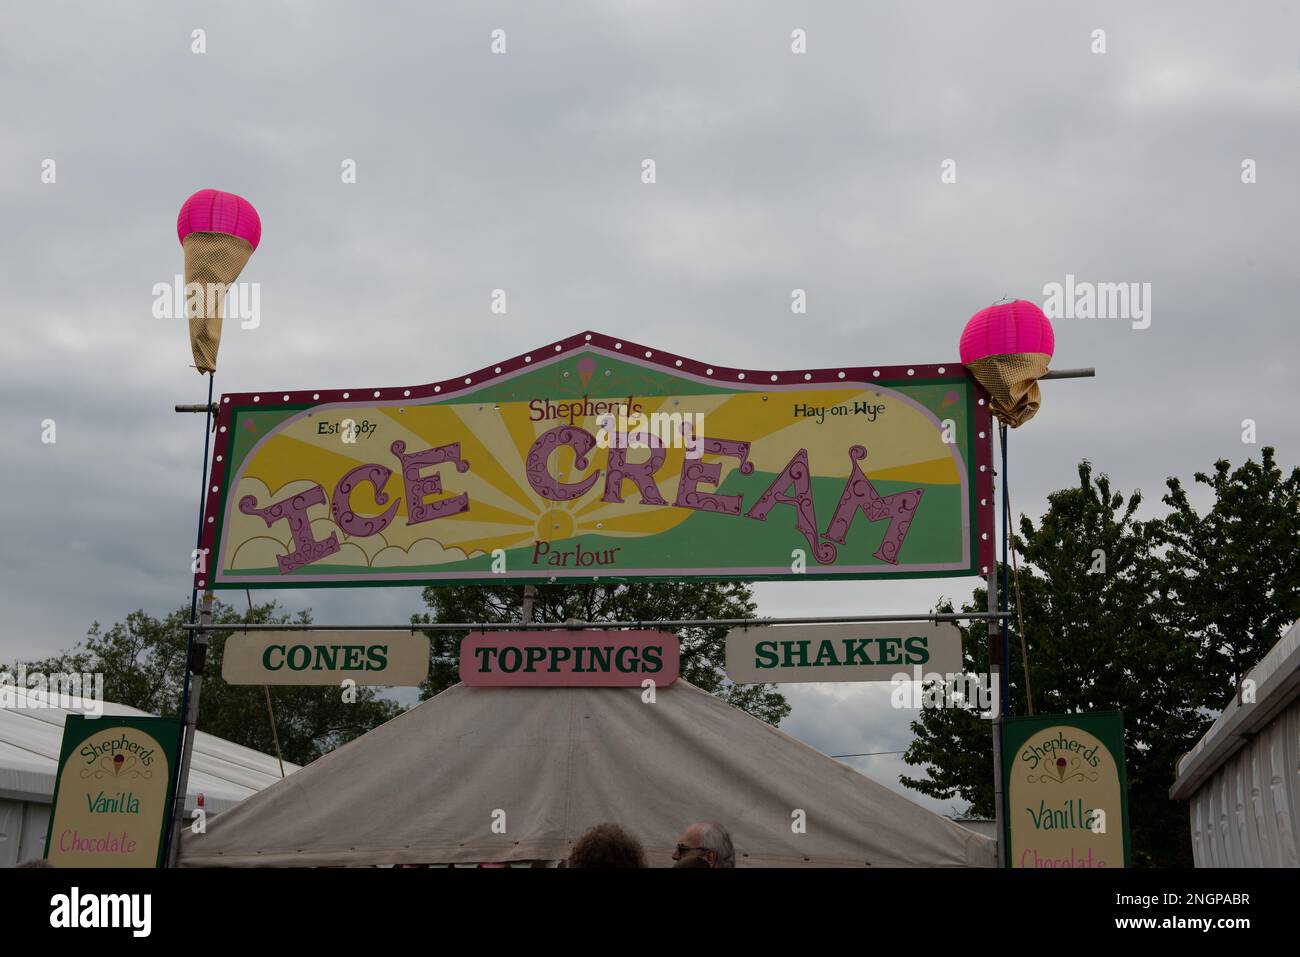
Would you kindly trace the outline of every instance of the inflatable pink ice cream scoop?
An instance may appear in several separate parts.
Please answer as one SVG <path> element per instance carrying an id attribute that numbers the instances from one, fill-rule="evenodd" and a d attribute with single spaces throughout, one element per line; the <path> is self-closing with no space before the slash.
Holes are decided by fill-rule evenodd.
<path id="1" fill-rule="evenodd" d="M 259 243 L 261 236 L 261 219 L 251 203 L 237 195 L 212 189 L 205 189 L 192 194 L 183 205 L 177 218 L 177 234 L 184 251 L 187 313 L 193 357 L 200 374 L 214 372 L 220 340 L 226 287 L 234 283 Z"/>
<path id="2" fill-rule="evenodd" d="M 991 305 L 978 312 L 968 321 L 960 340 L 960 360 L 989 392 L 991 409 L 1001 422 L 1014 428 L 1033 418 L 1042 402 L 1038 379 L 1047 372 L 1054 349 L 1054 334 L 1050 321 L 1039 307 L 1025 299 Z"/>

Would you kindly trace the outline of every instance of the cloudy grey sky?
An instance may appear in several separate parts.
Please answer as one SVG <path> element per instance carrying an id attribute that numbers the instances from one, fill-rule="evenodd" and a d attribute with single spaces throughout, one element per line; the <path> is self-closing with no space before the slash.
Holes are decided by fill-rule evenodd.
<path id="1" fill-rule="evenodd" d="M 182 269 L 174 217 L 185 196 L 207 185 L 248 196 L 263 216 L 263 241 L 241 278 L 261 284 L 261 327 L 227 325 L 216 382 L 219 392 L 417 383 L 452 376 L 587 328 L 710 361 L 754 368 L 954 361 L 964 320 L 1004 294 L 1042 301 L 1045 285 L 1066 280 L 1151 283 L 1150 328 L 1122 319 L 1057 319 L 1055 366 L 1097 366 L 1096 380 L 1046 383 L 1043 411 L 1013 438 L 1014 507 L 1036 516 L 1086 456 L 1126 491 L 1140 487 L 1155 504 L 1166 477 L 1259 453 L 1240 433 L 1248 417 L 1289 468 L 1300 450 L 1294 377 L 1300 92 L 1300 9 L 1289 3 L 657 3 L 7 3 L 0 16 L 0 324 L 0 394 L 5 410 L 0 456 L 0 660 L 51 653 L 137 607 L 160 613 L 188 601 L 203 425 L 171 407 L 205 398 L 181 322 L 153 319 L 151 287 Z M 887 707 L 887 687 L 790 686 L 789 731 L 830 754 L 905 748 L 909 715 Z M 756 588 L 764 614 L 913 612 L 971 593 L 973 579 L 905 583 L 771 583 Z M 421 606 L 418 589 L 279 592 L 280 601 L 330 622 L 403 620 Z M 895 788 L 901 762 L 889 756 L 854 763 Z M 491 289 L 507 289 L 508 314 L 489 312 Z M 808 315 L 790 314 L 793 288 L 807 289 Z M 508 53 L 491 54 L 492 30 L 505 30 Z M 657 183 L 640 182 L 644 158 L 656 160 Z M 794 29 L 806 30 L 807 54 L 791 53 Z M 40 442 L 44 419 L 57 422 L 57 443 Z M 341 183 L 343 160 L 356 160 L 357 183 Z M 206 30 L 206 54 L 191 53 L 193 30 Z M 1258 182 L 1242 183 L 1243 161 L 1254 160 Z M 41 182 L 45 160 L 56 161 L 56 183 Z M 956 161 L 956 183 L 940 181 L 947 159 Z M 1107 52 L 1091 52 L 1101 28 Z"/>

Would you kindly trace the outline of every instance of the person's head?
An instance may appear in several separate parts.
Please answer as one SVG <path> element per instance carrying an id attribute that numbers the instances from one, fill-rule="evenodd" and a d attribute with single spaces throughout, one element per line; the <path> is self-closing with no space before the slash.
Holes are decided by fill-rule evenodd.
<path id="1" fill-rule="evenodd" d="M 568 859 L 568 868 L 641 868 L 646 866 L 642 844 L 617 825 L 607 822 L 591 828 L 577 840 Z"/>
<path id="2" fill-rule="evenodd" d="M 723 826 L 715 822 L 702 822 L 690 825 L 679 839 L 672 858 L 679 862 L 695 857 L 704 860 L 711 868 L 735 868 L 735 856 L 733 844 L 729 834 Z"/>

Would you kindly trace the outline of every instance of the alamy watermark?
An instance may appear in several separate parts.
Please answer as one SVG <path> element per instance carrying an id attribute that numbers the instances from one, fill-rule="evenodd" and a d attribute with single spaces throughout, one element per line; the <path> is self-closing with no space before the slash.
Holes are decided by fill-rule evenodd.
<path id="1" fill-rule="evenodd" d="M 1044 303 L 1041 307 L 1049 319 L 1130 319 L 1133 329 L 1147 329 L 1151 324 L 1151 282 L 1096 283 L 1076 280 L 1074 274 L 1067 274 L 1064 283 L 1046 283 L 1043 288 Z"/>
<path id="2" fill-rule="evenodd" d="M 648 448 L 655 449 L 685 447 L 687 459 L 699 459 L 703 453 L 704 413 L 671 413 L 628 411 L 624 404 L 617 415 L 606 413 L 598 415 L 597 448 L 633 449 Z"/>
<path id="3" fill-rule="evenodd" d="M 222 314 L 225 319 L 240 320 L 240 329 L 251 330 L 260 327 L 260 282 L 213 283 L 185 282 L 182 275 L 176 273 L 171 284 L 160 282 L 153 285 L 151 292 L 153 296 L 152 314 L 155 318 L 169 319 L 216 315 L 217 306 L 224 301 L 226 308 Z"/>
<path id="4" fill-rule="evenodd" d="M 923 673 L 921 666 L 915 665 L 911 674 L 900 672 L 892 676 L 890 683 L 894 689 L 891 693 L 891 705 L 898 709 L 929 709 L 960 708 L 979 711 L 986 719 L 997 713 L 1000 705 L 998 687 L 990 683 L 988 674 L 982 673 Z"/>
<path id="5" fill-rule="evenodd" d="M 37 671 L 28 672 L 25 666 L 19 666 L 14 672 L 0 668 L 0 708 L 25 709 L 40 709 L 55 708 L 83 713 L 96 718 L 103 716 L 104 694 L 104 677 L 102 673 L 60 673 L 48 674 Z"/>

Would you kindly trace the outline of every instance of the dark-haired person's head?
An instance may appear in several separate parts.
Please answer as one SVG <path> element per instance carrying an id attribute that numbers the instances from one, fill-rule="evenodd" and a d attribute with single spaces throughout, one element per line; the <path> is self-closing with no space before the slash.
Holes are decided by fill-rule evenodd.
<path id="1" fill-rule="evenodd" d="M 616 824 L 606 823 L 591 828 L 577 840 L 568 859 L 568 868 L 642 868 L 646 866 L 644 851 L 640 843 Z"/>

